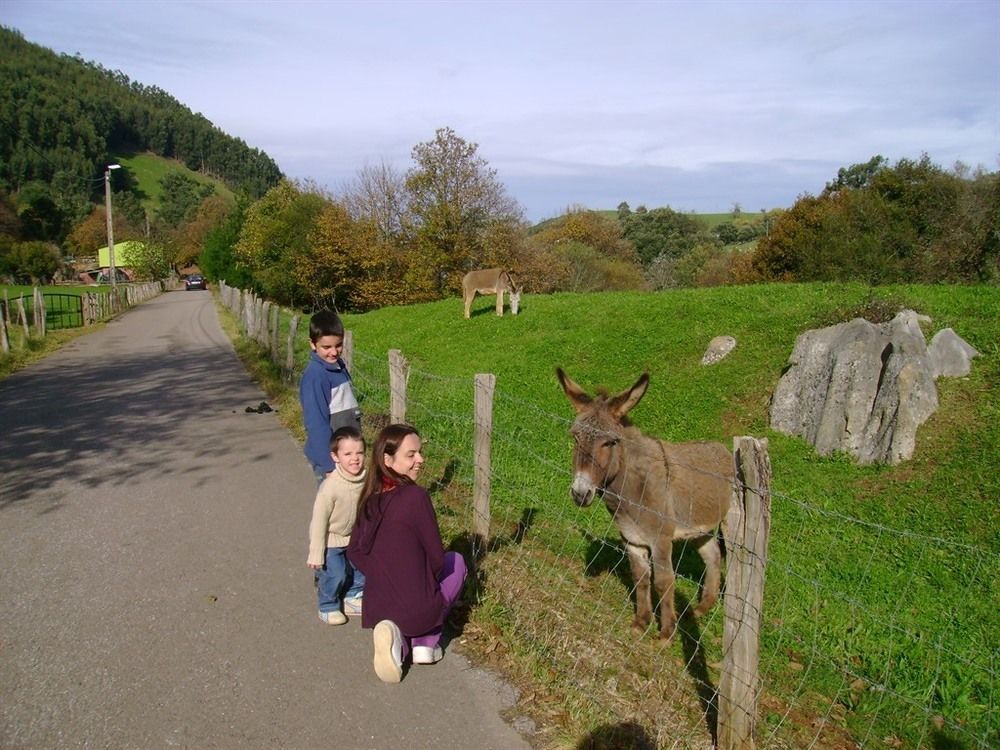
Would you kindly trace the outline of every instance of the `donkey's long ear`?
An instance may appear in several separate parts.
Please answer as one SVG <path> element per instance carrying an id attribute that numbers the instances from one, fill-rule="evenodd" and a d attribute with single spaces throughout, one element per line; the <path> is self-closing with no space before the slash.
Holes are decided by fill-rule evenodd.
<path id="1" fill-rule="evenodd" d="M 649 383 L 649 374 L 645 371 L 631 388 L 626 390 L 609 400 L 609 406 L 614 414 L 619 419 L 623 418 L 629 411 L 637 405 L 647 390 Z"/>
<path id="2" fill-rule="evenodd" d="M 555 372 L 564 391 L 574 408 L 578 412 L 592 401 L 591 397 L 586 394 L 579 385 L 572 380 L 562 369 L 557 367 Z"/>

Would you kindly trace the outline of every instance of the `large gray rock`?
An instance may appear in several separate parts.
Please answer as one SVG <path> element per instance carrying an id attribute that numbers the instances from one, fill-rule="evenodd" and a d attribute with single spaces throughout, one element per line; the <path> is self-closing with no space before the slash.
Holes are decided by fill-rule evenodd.
<path id="1" fill-rule="evenodd" d="M 950 328 L 945 328 L 933 336 L 928 351 L 934 379 L 940 376 L 963 377 L 968 375 L 971 370 L 971 359 L 979 354 L 977 350 L 967 343 Z"/>
<path id="2" fill-rule="evenodd" d="M 823 456 L 842 450 L 856 457 L 860 463 L 897 463 L 911 457 L 915 448 L 916 430 L 937 408 L 938 402 L 934 374 L 920 322 L 930 320 L 911 311 L 903 311 L 887 324 L 873 324 L 860 318 L 823 329 L 807 331 L 798 337 L 787 367 L 774 393 L 771 406 L 771 425 L 775 430 L 807 439 Z"/>

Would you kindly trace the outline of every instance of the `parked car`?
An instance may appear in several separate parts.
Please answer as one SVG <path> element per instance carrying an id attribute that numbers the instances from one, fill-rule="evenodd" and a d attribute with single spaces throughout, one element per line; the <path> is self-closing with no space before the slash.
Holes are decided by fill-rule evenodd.
<path id="1" fill-rule="evenodd" d="M 192 275 L 185 278 L 185 286 L 186 290 L 198 289 L 203 290 L 207 289 L 207 283 L 203 276 L 199 275 Z"/>

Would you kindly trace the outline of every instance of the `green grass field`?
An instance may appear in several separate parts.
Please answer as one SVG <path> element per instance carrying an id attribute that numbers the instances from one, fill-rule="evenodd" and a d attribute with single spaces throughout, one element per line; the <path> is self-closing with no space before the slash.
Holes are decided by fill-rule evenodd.
<path id="1" fill-rule="evenodd" d="M 159 209 L 161 198 L 161 179 L 170 172 L 180 172 L 202 184 L 208 184 L 214 186 L 216 193 L 231 201 L 235 200 L 233 192 L 220 180 L 191 171 L 180 162 L 147 152 L 134 154 L 120 155 L 113 158 L 137 181 L 139 189 L 145 197 L 142 201 L 143 206 L 154 213 Z"/>
<path id="2" fill-rule="evenodd" d="M 546 731 L 545 747 L 571 747 L 592 728 L 632 719 L 662 746 L 701 746 L 721 655 L 722 615 L 718 606 L 701 620 L 684 619 L 682 637 L 670 647 L 630 634 L 629 580 L 615 530 L 604 508 L 576 509 L 568 499 L 571 410 L 553 375 L 559 365 L 591 393 L 598 384 L 618 392 L 648 369 L 653 383 L 631 417 L 643 431 L 672 440 L 715 439 L 729 444 L 734 434 L 768 437 L 773 474 L 774 509 L 762 639 L 759 747 L 886 747 L 983 748 L 997 746 L 994 673 L 1000 599 L 993 573 L 999 558 L 996 459 L 1000 452 L 1000 289 L 983 287 L 907 286 L 880 289 L 835 284 L 735 287 L 669 292 L 526 296 L 518 317 L 492 315 L 493 298 L 477 298 L 471 320 L 462 320 L 460 299 L 344 316 L 355 343 L 353 374 L 367 417 L 377 425 L 388 412 L 387 351 L 398 348 L 410 362 L 408 417 L 426 436 L 430 481 L 446 536 L 459 548 L 466 543 L 471 520 L 473 375 L 484 372 L 496 374 L 490 548 L 462 635 L 465 649 L 501 669 L 540 707 L 534 712 Z M 919 431 L 915 458 L 898 466 L 859 467 L 846 457 L 819 458 L 804 442 L 768 430 L 768 401 L 799 333 L 885 305 L 931 315 L 927 336 L 949 326 L 981 352 L 969 377 L 939 380 L 940 409 Z M 678 607 L 697 596 L 698 555 L 679 554 Z M 699 365 L 706 343 L 719 334 L 734 335 L 739 345 L 724 362 L 709 368 Z M 298 432 L 294 384 L 273 390 L 291 427 Z M 601 747 L 632 747 L 613 731 Z M 299 363 L 308 351 L 302 321 L 298 343 Z"/>
<path id="3" fill-rule="evenodd" d="M 32 328 L 26 337 L 16 311 L 15 300 L 22 295 L 26 296 L 25 307 L 29 328 L 33 325 L 30 300 L 34 290 L 32 286 L 0 285 L 0 300 L 5 298 L 11 306 L 12 321 L 7 331 L 10 351 L 7 355 L 0 354 L 0 379 L 55 351 L 64 343 L 94 329 L 79 327 L 79 317 L 61 312 L 56 308 L 62 305 L 53 303 L 46 316 L 47 332 L 45 338 L 39 338 Z M 41 286 L 44 295 L 53 294 L 79 296 L 86 293 L 109 293 L 111 286 L 64 286 Z"/>
<path id="4" fill-rule="evenodd" d="M 67 297 L 79 297 L 84 294 L 91 293 L 109 293 L 110 286 L 83 285 L 77 286 L 50 285 L 41 287 L 41 291 L 46 298 L 46 325 L 49 330 L 68 328 L 83 324 L 75 304 Z M 33 286 L 22 286 L 0 285 L 0 299 L 5 293 L 12 306 L 18 297 L 24 297 L 26 310 L 30 310 L 32 304 Z"/>

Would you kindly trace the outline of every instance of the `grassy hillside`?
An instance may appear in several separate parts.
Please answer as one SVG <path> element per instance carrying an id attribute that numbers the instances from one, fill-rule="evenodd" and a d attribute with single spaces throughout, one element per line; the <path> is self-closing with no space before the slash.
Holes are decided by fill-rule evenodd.
<path id="1" fill-rule="evenodd" d="M 161 197 L 161 179 L 170 172 L 178 172 L 202 184 L 213 185 L 217 194 L 231 201 L 235 200 L 233 192 L 220 180 L 190 170 L 180 161 L 165 158 L 149 152 L 119 155 L 114 158 L 136 181 L 143 197 L 141 202 L 146 209 L 153 213 L 159 209 Z"/>
<path id="2" fill-rule="evenodd" d="M 718 439 L 747 434 L 769 438 L 774 504 L 762 642 L 761 748 L 929 747 L 970 748 L 996 746 L 994 660 L 1000 598 L 993 573 L 999 560 L 996 456 L 1000 455 L 1000 289 L 980 287 L 900 287 L 872 290 L 858 285 L 778 285 L 645 293 L 527 296 L 518 317 L 492 315 L 493 298 L 478 298 L 471 321 L 462 319 L 459 299 L 344 316 L 356 347 L 353 369 L 369 427 L 388 412 L 386 352 L 398 348 L 410 362 L 408 418 L 426 435 L 429 481 L 447 539 L 457 547 L 465 545 L 471 519 L 473 375 L 488 372 L 497 376 L 494 422 L 491 540 L 462 633 L 463 648 L 497 666 L 521 686 L 525 698 L 517 711 L 533 714 L 543 727 L 546 747 L 573 747 L 589 732 L 595 748 L 643 747 L 637 736 L 663 747 L 703 747 L 721 658 L 721 606 L 699 620 L 687 617 L 673 645 L 631 635 L 630 581 L 616 532 L 604 507 L 579 510 L 568 500 L 571 410 L 552 373 L 558 365 L 591 392 L 600 384 L 617 393 L 648 369 L 652 386 L 631 416 L 641 430 L 670 440 Z M 969 377 L 939 380 L 940 408 L 918 433 L 916 456 L 898 467 L 859 467 L 845 457 L 820 458 L 801 441 L 768 431 L 768 400 L 800 332 L 885 306 L 931 315 L 928 335 L 949 326 L 981 352 Z M 679 553 L 678 609 L 696 596 L 700 562 L 695 554 Z M 709 339 L 725 333 L 737 338 L 737 349 L 719 365 L 704 368 L 699 362 Z M 282 413 L 295 422 L 291 390 Z"/>

